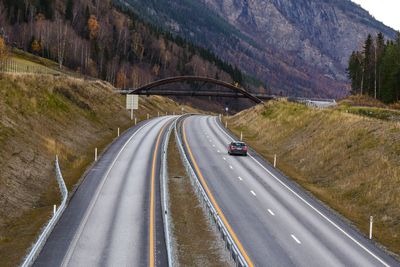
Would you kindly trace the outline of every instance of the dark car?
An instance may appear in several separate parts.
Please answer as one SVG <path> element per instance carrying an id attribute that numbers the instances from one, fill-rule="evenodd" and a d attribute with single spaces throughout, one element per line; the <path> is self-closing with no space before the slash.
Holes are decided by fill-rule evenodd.
<path id="1" fill-rule="evenodd" d="M 247 156 L 248 147 L 247 146 L 244 142 L 240 142 L 236 141 L 230 143 L 228 149 L 228 154 L 233 155 L 242 155 Z"/>

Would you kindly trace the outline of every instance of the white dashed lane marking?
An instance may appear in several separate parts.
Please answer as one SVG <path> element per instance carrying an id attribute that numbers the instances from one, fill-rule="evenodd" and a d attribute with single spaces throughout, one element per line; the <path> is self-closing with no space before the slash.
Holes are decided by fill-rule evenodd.
<path id="1" fill-rule="evenodd" d="M 294 235 L 292 233 L 291 236 L 298 244 L 301 244 L 300 240 Z"/>
<path id="2" fill-rule="evenodd" d="M 243 181 L 243 177 L 242 179 L 239 175 L 238 179 L 241 181 Z"/>
<path id="3" fill-rule="evenodd" d="M 233 166 L 229 165 L 230 169 L 233 169 Z"/>
<path id="4" fill-rule="evenodd" d="M 256 194 L 253 190 L 251 191 L 250 191 L 255 197 L 256 195 Z"/>
<path id="5" fill-rule="evenodd" d="M 272 210 L 268 209 L 268 212 L 273 216 L 275 216 L 274 212 Z"/>

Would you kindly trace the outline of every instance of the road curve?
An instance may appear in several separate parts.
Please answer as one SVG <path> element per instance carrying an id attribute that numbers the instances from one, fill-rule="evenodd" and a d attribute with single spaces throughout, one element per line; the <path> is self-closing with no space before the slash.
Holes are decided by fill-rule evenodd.
<path id="1" fill-rule="evenodd" d="M 110 146 L 100 159 L 90 170 L 70 201 L 68 206 L 46 243 L 34 265 L 36 266 L 164 266 L 168 264 L 167 253 L 165 243 L 161 204 L 159 171 L 161 164 L 161 145 L 164 140 L 167 128 L 176 117 L 167 116 L 140 123 L 126 132 Z"/>
<path id="2" fill-rule="evenodd" d="M 198 165 L 197 175 L 201 174 L 209 190 L 229 224 L 231 230 L 238 240 L 248 258 L 248 265 L 258 266 L 400 266 L 399 262 L 380 249 L 324 206 L 307 194 L 295 184 L 274 169 L 251 149 L 249 157 L 235 157 L 227 155 L 227 144 L 232 141 L 232 136 L 223 129 L 217 118 L 208 116 L 192 116 L 184 120 L 181 128 L 186 151 L 190 151 L 192 165 Z"/>

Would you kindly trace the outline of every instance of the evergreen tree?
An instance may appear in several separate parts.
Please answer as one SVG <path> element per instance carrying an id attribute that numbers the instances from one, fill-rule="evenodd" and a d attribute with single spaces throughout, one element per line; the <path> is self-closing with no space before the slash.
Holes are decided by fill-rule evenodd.
<path id="1" fill-rule="evenodd" d="M 373 50 L 373 43 L 372 36 L 369 34 L 365 42 L 363 47 L 364 61 L 363 78 L 362 83 L 361 94 L 367 94 L 372 95 L 373 81 L 373 74 L 372 76 L 374 66 L 372 48 Z"/>
<path id="2" fill-rule="evenodd" d="M 65 15 L 65 19 L 71 21 L 71 23 L 73 19 L 73 15 L 74 1 L 72 0 L 67 0 L 66 7 Z"/>

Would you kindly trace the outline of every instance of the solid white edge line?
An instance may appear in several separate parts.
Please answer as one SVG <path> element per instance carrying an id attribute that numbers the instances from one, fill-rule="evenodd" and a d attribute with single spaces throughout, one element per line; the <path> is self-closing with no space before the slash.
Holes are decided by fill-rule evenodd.
<path id="1" fill-rule="evenodd" d="M 154 120 L 150 120 L 145 124 L 143 125 L 133 133 L 131 137 L 127 140 L 118 153 L 109 167 L 101 182 L 98 186 L 95 193 L 94 197 L 90 203 L 80 224 L 78 230 L 74 235 L 74 237 L 71 243 L 68 248 L 67 252 L 62 261 L 61 266 L 65 267 L 68 265 L 76 246 L 79 239 L 87 222 L 87 221 L 100 194 L 100 192 L 106 181 L 108 176 L 120 155 L 125 148 L 136 135 L 146 126 Z"/>
<path id="2" fill-rule="evenodd" d="M 377 256 L 367 248 L 349 234 L 335 223 L 326 216 L 316 208 L 298 194 L 278 178 L 265 167 L 249 153 L 247 154 L 260 166 L 266 171 L 276 180 L 287 189 L 291 192 L 297 197 L 304 203 L 316 212 L 327 221 L 346 236 L 369 254 L 372 256 L 386 267 L 390 267 L 390 265 L 388 264 L 379 257 Z M 217 126 L 225 135 L 229 137 L 229 139 L 234 140 L 231 136 L 226 133 L 219 125 L 215 119 L 215 122 Z"/>
<path id="3" fill-rule="evenodd" d="M 291 234 L 291 237 L 299 244 L 301 244 L 300 240 L 293 234 Z"/>

